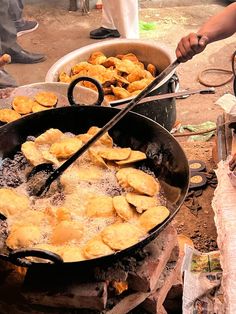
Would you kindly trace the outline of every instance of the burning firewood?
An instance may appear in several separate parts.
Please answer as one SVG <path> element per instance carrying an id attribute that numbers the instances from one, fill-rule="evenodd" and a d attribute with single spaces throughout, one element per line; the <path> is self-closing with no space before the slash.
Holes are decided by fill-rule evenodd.
<path id="1" fill-rule="evenodd" d="M 123 293 L 124 291 L 128 290 L 128 283 L 125 281 L 114 281 L 113 280 L 112 285 L 115 289 L 117 295 L 119 295 Z"/>

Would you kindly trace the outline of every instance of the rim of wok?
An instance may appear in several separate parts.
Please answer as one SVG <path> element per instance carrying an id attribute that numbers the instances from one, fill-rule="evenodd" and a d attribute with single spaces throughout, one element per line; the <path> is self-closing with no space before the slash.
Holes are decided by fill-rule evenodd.
<path id="1" fill-rule="evenodd" d="M 150 124 L 152 128 L 158 127 L 178 148 L 182 153 L 183 157 L 186 159 L 181 162 L 186 164 L 186 181 L 184 185 L 184 192 L 183 188 L 179 188 L 181 192 L 178 201 L 175 203 L 179 203 L 174 210 L 169 208 L 171 214 L 162 223 L 156 226 L 149 231 L 144 238 L 135 244 L 123 250 L 117 251 L 112 254 L 102 256 L 91 259 L 81 260 L 83 261 L 64 262 L 58 254 L 48 251 L 39 249 L 35 251 L 42 252 L 51 253 L 51 258 L 47 259 L 43 253 L 42 258 L 51 262 L 30 261 L 25 257 L 30 257 L 34 256 L 30 254 L 20 259 L 17 252 L 29 252 L 36 249 L 28 248 L 16 250 L 12 250 L 6 246 L 6 240 L 4 240 L 4 247 L 0 247 L 0 258 L 7 260 L 17 265 L 28 267 L 34 265 L 73 265 L 77 264 L 82 266 L 85 265 L 91 266 L 92 264 L 96 265 L 117 261 L 117 259 L 125 256 L 134 254 L 136 250 L 140 249 L 156 238 L 161 231 L 170 223 L 177 213 L 183 203 L 188 191 L 189 185 L 189 173 L 188 162 L 185 154 L 179 143 L 177 141 L 166 129 L 153 120 L 134 112 L 129 112 L 122 120 L 133 117 L 142 121 L 146 120 Z M 0 137 L 6 135 L 12 136 L 13 135 L 17 125 L 22 125 L 28 129 L 27 130 L 27 136 L 40 134 L 40 132 L 33 133 L 35 132 L 27 128 L 27 121 L 44 116 L 51 115 L 57 112 L 70 111 L 79 113 L 82 110 L 92 110 L 92 109 L 104 111 L 113 111 L 115 115 L 119 109 L 110 107 L 88 106 L 81 105 L 77 107 L 69 107 L 50 109 L 45 111 L 34 113 L 0 127 Z M 15 149 L 27 139 L 25 137 L 24 141 L 22 138 L 20 143 L 14 144 Z M 42 126 L 41 129 L 41 133 L 48 129 Z M 2 254 L 3 248 L 8 254 Z M 0 214 L 0 220 L 3 221 L 2 216 Z M 17 259 L 14 253 L 17 253 Z M 117 126 L 113 126 L 114 130 Z M 19 150 L 17 149 L 14 154 Z M 51 263 L 53 261 L 56 263 Z"/>

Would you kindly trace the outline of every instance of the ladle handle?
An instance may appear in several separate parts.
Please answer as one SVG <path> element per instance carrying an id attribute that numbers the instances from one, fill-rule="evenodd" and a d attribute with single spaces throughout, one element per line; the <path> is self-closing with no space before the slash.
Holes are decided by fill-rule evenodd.
<path id="1" fill-rule="evenodd" d="M 104 92 L 102 87 L 100 83 L 95 79 L 94 78 L 81 76 L 73 80 L 70 84 L 68 88 L 67 94 L 68 100 L 71 106 L 77 106 L 81 105 L 75 102 L 73 94 L 75 86 L 80 82 L 83 81 L 87 81 L 94 84 L 96 86 L 98 94 L 98 98 L 97 99 L 92 105 L 96 106 L 97 105 L 101 105 L 104 99 Z"/>
<path id="2" fill-rule="evenodd" d="M 28 257 L 37 257 L 43 259 L 48 260 L 54 263 L 55 264 L 59 264 L 63 263 L 63 259 L 57 254 L 46 250 L 36 249 L 18 249 L 20 250 L 15 250 L 9 253 L 9 260 L 16 265 L 26 267 L 32 266 L 34 263 L 27 259 L 25 258 Z"/>
<path id="3" fill-rule="evenodd" d="M 214 87 L 209 87 L 211 88 L 196 90 L 189 90 L 178 92 L 169 93 L 165 94 L 160 94 L 152 96 L 148 96 L 142 99 L 137 105 L 138 105 L 152 101 L 160 100 L 177 97 L 188 96 L 196 94 L 214 94 L 215 92 L 215 91 Z M 124 108 L 127 104 L 128 103 L 123 103 L 123 104 L 114 107 L 121 109 Z"/>
<path id="4" fill-rule="evenodd" d="M 59 177 L 72 163 L 86 151 L 103 135 L 108 131 L 130 111 L 136 106 L 139 101 L 143 98 L 157 85 L 161 86 L 164 82 L 164 80 L 168 74 L 169 74 L 181 63 L 177 60 L 176 60 L 171 64 L 163 71 L 143 90 L 132 100 L 128 103 L 126 107 L 121 110 L 109 121 L 90 139 L 75 153 L 68 159 L 57 169 L 48 177 L 44 184 L 38 192 L 37 196 L 43 195 L 43 192 L 47 191 L 53 181 Z"/>

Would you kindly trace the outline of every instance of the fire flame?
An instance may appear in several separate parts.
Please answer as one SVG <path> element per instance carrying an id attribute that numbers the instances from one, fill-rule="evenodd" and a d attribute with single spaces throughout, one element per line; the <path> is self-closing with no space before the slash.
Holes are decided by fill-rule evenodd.
<path id="1" fill-rule="evenodd" d="M 115 289 L 116 290 L 116 294 L 120 295 L 122 293 L 127 290 L 128 290 L 128 283 L 125 281 L 113 281 L 112 285 Z"/>

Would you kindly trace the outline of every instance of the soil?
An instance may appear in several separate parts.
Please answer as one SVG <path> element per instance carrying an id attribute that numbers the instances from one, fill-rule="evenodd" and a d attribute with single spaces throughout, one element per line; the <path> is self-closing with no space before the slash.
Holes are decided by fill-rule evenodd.
<path id="1" fill-rule="evenodd" d="M 28 18 L 38 19 L 39 27 L 36 31 L 19 38 L 19 43 L 27 50 L 34 52 L 41 52 L 47 54 L 47 60 L 42 63 L 30 65 L 14 64 L 5 67 L 17 80 L 20 85 L 43 81 L 49 68 L 60 58 L 71 51 L 97 41 L 89 38 L 89 32 L 93 29 L 101 26 L 101 11 L 92 9 L 89 15 L 83 15 L 79 10 L 75 12 L 68 12 L 69 1 L 43 0 L 26 1 L 24 14 Z M 162 1 L 140 1 L 140 20 L 148 22 L 152 21 L 156 22 L 156 30 L 140 31 L 140 39 L 153 40 L 167 47 L 174 57 L 175 48 L 180 38 L 191 32 L 196 31 L 204 21 L 224 8 L 228 2 L 207 0 L 186 5 L 186 0 L 181 7 L 181 1 L 166 1 L 162 6 Z M 203 251 L 214 250 L 216 246 L 216 233 L 211 202 L 215 189 L 208 185 L 197 199 L 202 208 L 195 215 L 183 204 L 174 222 L 179 233 L 183 233 L 192 239 L 196 248 Z M 209 45 L 205 51 L 190 61 L 179 66 L 176 71 L 180 82 L 180 89 L 196 89 L 206 87 L 198 82 L 198 76 L 204 69 L 213 67 L 231 69 L 231 57 L 235 49 L 235 34 L 229 38 Z M 233 93 L 231 81 L 216 88 L 216 93 L 212 95 L 196 95 L 183 99 L 176 99 L 177 111 L 177 119 L 183 124 L 198 124 L 208 120 L 216 122 L 218 115 L 222 113 L 222 109 L 214 104 L 216 100 L 227 92 Z M 216 168 L 212 156 L 212 149 L 215 141 L 189 143 L 186 138 L 177 138 L 189 159 L 200 159 L 206 163 L 208 172 Z M 223 82 L 230 75 L 221 75 L 213 73 L 205 78 L 211 85 Z"/>
<path id="2" fill-rule="evenodd" d="M 174 221 L 174 224 L 179 234 L 183 234 L 187 236 L 192 239 L 195 248 L 203 252 L 207 252 L 212 251 L 217 249 L 217 245 L 216 240 L 217 235 L 216 228 L 214 222 L 214 216 L 213 211 L 211 205 L 211 201 L 213 197 L 214 193 L 214 188 L 207 184 L 205 188 L 202 189 L 202 195 L 201 195 L 195 199 L 200 206 L 198 210 L 192 210 L 186 206 L 190 202 L 185 201 L 177 215 Z M 214 146 L 214 142 L 200 143 L 182 142 L 181 144 L 187 156 L 188 160 L 202 160 L 206 165 L 206 171 L 203 173 L 210 173 L 214 169 L 216 169 L 216 165 L 212 157 L 212 150 Z"/>

